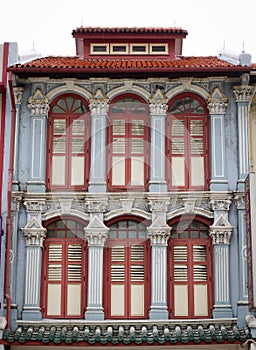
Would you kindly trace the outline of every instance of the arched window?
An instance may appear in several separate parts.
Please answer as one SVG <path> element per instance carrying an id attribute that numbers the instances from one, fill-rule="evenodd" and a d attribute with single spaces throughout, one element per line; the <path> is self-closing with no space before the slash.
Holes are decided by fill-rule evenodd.
<path id="1" fill-rule="evenodd" d="M 149 143 L 148 112 L 148 106 L 141 98 L 131 95 L 125 95 L 112 101 L 110 105 L 110 116 L 108 132 L 108 186 L 110 190 L 129 190 L 144 189 L 147 187 L 149 172 L 148 161 Z"/>
<path id="2" fill-rule="evenodd" d="M 212 248 L 211 241 L 209 237 L 209 226 L 205 223 L 189 217 L 170 224 L 172 226 L 171 235 L 169 242 L 169 253 L 168 260 L 170 278 L 169 293 L 170 318 L 204 318 L 211 317 L 212 299 Z"/>
<path id="3" fill-rule="evenodd" d="M 90 155 L 90 121 L 88 105 L 84 99 L 74 94 L 67 94 L 59 97 L 52 102 L 49 115 L 48 130 L 48 163 L 47 186 L 49 190 L 68 189 L 87 189 L 89 175 Z"/>
<path id="4" fill-rule="evenodd" d="M 107 272 L 105 276 L 105 308 L 106 318 L 130 319 L 137 318 L 148 318 L 147 314 L 149 307 L 150 298 L 149 287 L 150 272 L 149 247 L 146 228 L 144 224 L 130 219 L 114 222 L 109 225 L 109 237 L 106 243 L 105 256 L 107 267 Z"/>
<path id="5" fill-rule="evenodd" d="M 82 223 L 68 219 L 62 219 L 60 220 L 51 222 L 47 224 L 47 237 L 44 244 L 43 259 L 42 295 L 42 305 L 43 317 L 54 318 L 84 318 L 86 298 L 86 273 L 87 269 L 86 264 L 86 246 L 85 242 L 82 238 L 84 234 L 84 226 Z"/>
<path id="6" fill-rule="evenodd" d="M 209 163 L 208 140 L 208 113 L 206 105 L 203 99 L 196 95 L 183 93 L 171 100 L 169 104 L 167 116 L 167 138 L 166 147 L 167 155 L 166 166 L 167 180 L 169 189 L 192 190 L 198 190 L 207 189 L 209 182 Z"/>

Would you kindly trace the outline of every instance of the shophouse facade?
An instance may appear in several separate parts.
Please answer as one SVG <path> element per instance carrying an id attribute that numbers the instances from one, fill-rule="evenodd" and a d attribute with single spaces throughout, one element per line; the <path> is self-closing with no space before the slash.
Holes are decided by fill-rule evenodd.
<path id="1" fill-rule="evenodd" d="M 183 57 L 181 48 L 188 32 L 179 28 L 81 28 L 73 30 L 76 47 L 76 57 L 47 57 L 11 66 L 10 71 L 14 88 L 20 98 L 16 98 L 16 120 L 11 148 L 13 152 L 12 203 L 10 210 L 12 221 L 9 240 L 13 259 L 6 259 L 5 271 L 9 271 L 8 292 L 4 314 L 7 324 L 0 343 L 11 349 L 65 347 L 129 345 L 133 347 L 154 345 L 230 349 L 236 349 L 253 342 L 246 318 L 249 314 L 247 265 L 245 184 L 249 171 L 249 119 L 250 103 L 254 93 L 250 55 L 243 53 L 231 61 L 225 51 L 218 57 Z"/>

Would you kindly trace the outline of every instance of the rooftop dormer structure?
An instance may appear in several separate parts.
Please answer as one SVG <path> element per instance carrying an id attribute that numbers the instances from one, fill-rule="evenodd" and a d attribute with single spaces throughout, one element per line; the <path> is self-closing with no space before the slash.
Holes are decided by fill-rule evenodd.
<path id="1" fill-rule="evenodd" d="M 124 28 L 80 27 L 72 31 L 72 34 L 76 41 L 76 54 L 81 57 L 85 58 L 102 57 L 102 55 L 110 57 L 123 57 L 127 58 L 127 56 L 135 58 L 142 57 L 157 57 L 174 59 L 176 57 L 182 54 L 182 48 L 183 40 L 187 35 L 187 31 L 180 28 L 139 28 L 135 27 L 131 28 L 123 27 Z"/>

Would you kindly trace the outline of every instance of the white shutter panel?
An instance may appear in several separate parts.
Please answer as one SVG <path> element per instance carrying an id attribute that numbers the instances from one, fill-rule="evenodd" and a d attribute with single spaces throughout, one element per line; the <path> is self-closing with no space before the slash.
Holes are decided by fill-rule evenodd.
<path id="1" fill-rule="evenodd" d="M 131 264 L 131 282 L 137 281 L 139 282 L 143 282 L 144 280 L 144 264 Z M 142 245 L 131 245 L 131 262 L 135 262 L 142 263 L 144 262 L 144 246 Z"/>

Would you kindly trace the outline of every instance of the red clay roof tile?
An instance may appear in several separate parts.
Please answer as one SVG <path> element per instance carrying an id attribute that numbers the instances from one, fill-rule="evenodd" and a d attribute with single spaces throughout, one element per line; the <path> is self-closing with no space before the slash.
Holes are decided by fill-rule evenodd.
<path id="1" fill-rule="evenodd" d="M 246 67 L 236 66 L 214 56 L 202 57 L 179 57 L 175 59 L 133 59 L 129 58 L 125 59 L 111 58 L 97 58 L 85 59 L 78 57 L 51 57 L 39 58 L 26 63 L 14 65 L 8 69 L 17 74 L 25 73 L 28 75 L 31 73 L 64 73 L 62 74 L 69 73 L 72 69 L 72 73 L 85 73 L 126 72 L 131 72 L 135 73 L 142 72 L 164 72 L 171 73 L 199 71 L 209 72 L 228 71 L 233 72 L 246 70 L 249 71 L 252 67 Z M 256 65 L 252 66 L 256 69 Z"/>
<path id="2" fill-rule="evenodd" d="M 77 28 L 73 30 L 72 34 L 93 33 L 157 33 L 176 34 L 187 34 L 187 31 L 179 27 L 77 27 Z"/>

